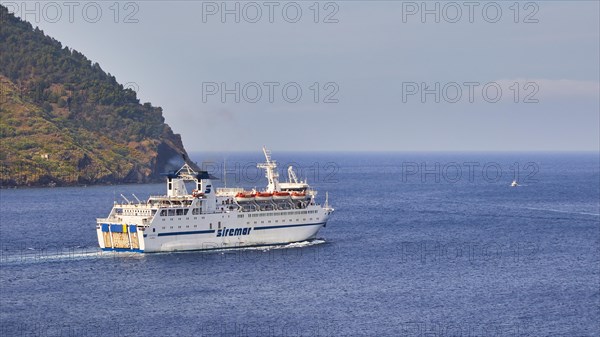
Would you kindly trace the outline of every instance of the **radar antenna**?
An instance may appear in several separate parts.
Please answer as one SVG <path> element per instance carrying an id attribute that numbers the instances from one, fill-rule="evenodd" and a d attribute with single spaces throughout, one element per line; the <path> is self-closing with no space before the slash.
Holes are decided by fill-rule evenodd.
<path id="1" fill-rule="evenodd" d="M 266 177 L 268 182 L 267 191 L 268 192 L 280 191 L 278 176 L 279 177 L 277 170 L 276 171 L 277 166 L 276 161 L 271 160 L 271 152 L 264 145 L 262 149 L 266 159 L 266 163 L 257 164 L 257 167 L 265 170 Z"/>

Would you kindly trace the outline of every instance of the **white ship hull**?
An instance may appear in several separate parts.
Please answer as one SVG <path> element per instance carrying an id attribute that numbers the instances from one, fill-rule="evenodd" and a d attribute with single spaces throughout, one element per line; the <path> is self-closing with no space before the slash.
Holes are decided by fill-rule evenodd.
<path id="1" fill-rule="evenodd" d="M 137 225 L 134 216 L 122 223 L 99 222 L 96 230 L 101 249 L 109 251 L 164 252 L 215 249 L 282 244 L 314 239 L 321 228 L 325 226 L 329 215 L 327 211 L 317 206 L 299 210 L 287 210 L 267 212 L 249 212 L 227 211 L 223 213 L 189 216 L 163 217 L 156 215 L 150 226 Z M 260 216 L 264 214 L 273 214 L 269 216 Z M 126 229 L 122 230 L 124 224 Z"/>

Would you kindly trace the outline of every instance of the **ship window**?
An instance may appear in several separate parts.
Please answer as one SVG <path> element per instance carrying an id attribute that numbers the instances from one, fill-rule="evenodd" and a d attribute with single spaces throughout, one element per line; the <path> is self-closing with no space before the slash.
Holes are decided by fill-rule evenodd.
<path id="1" fill-rule="evenodd" d="M 173 209 L 169 209 L 168 212 L 168 216 L 174 216 L 175 214 L 175 210 Z"/>
<path id="2" fill-rule="evenodd" d="M 165 229 L 164 225 L 162 228 L 163 229 Z"/>
<path id="3" fill-rule="evenodd" d="M 209 229 L 213 230 L 212 229 L 212 223 L 209 224 Z"/>
<path id="4" fill-rule="evenodd" d="M 182 209 L 177 209 L 176 211 L 176 215 L 183 215 L 183 211 L 185 210 Z"/>
<path id="5" fill-rule="evenodd" d="M 166 216 L 167 214 L 167 210 L 161 210 L 160 215 L 161 216 Z"/>
<path id="6" fill-rule="evenodd" d="M 187 215 L 189 210 L 190 209 L 184 209 L 184 215 Z"/>
<path id="7" fill-rule="evenodd" d="M 153 228 L 153 232 L 155 232 L 155 228 Z"/>

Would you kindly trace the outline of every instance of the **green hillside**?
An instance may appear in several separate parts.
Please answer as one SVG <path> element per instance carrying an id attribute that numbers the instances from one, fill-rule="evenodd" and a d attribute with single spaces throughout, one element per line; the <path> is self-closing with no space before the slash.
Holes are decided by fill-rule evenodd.
<path id="1" fill-rule="evenodd" d="M 0 27 L 0 183 L 1 187 L 31 185 L 64 185 L 156 181 L 160 173 L 174 168 L 183 162 L 182 158 L 187 155 L 179 135 L 173 133 L 171 129 L 164 121 L 161 107 L 154 107 L 149 103 L 140 104 L 135 92 L 125 88 L 111 75 L 77 51 L 66 47 L 30 24 L 15 17 L 0 5 L 0 17 L 3 21 Z"/>

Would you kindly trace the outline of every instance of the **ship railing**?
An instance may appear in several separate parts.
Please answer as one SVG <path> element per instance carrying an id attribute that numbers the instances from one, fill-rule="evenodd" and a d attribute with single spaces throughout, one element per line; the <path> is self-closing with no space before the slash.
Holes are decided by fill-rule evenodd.
<path id="1" fill-rule="evenodd" d="M 243 188 L 229 188 L 223 187 L 221 188 L 217 188 L 216 191 L 217 194 L 226 195 L 234 195 L 241 192 L 245 192 Z"/>
<path id="2" fill-rule="evenodd" d="M 107 218 L 96 218 L 97 223 L 98 222 L 109 223 L 121 223 L 122 221 L 122 219 L 120 218 L 114 218 L 111 217 Z"/>
<path id="3" fill-rule="evenodd" d="M 147 208 L 152 205 L 148 203 L 115 203 L 114 205 L 115 207 L 124 208 Z"/>
<path id="4" fill-rule="evenodd" d="M 129 223 L 129 222 L 121 218 L 116 217 L 114 218 L 96 218 L 97 223 L 115 223 L 120 224 L 125 222 Z M 141 221 L 141 225 L 146 227 L 150 225 L 151 223 L 152 218 L 143 218 Z M 140 225 L 139 223 L 138 226 Z"/>
<path id="5" fill-rule="evenodd" d="M 188 194 L 184 195 L 171 196 L 161 195 L 152 195 L 148 198 L 150 199 L 155 200 L 185 200 L 191 198 L 191 194 Z"/>

